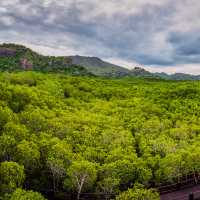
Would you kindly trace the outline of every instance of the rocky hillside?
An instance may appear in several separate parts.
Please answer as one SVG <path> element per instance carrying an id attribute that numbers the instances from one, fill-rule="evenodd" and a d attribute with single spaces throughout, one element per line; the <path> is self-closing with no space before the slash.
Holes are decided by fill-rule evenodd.
<path id="1" fill-rule="evenodd" d="M 56 72 L 67 73 L 77 75 L 91 75 L 91 73 L 81 66 L 72 64 L 72 62 L 71 58 L 67 57 L 62 57 L 44 56 L 39 54 L 35 52 L 30 49 L 20 45 L 10 44 L 4 44 L 0 45 L 0 70 L 3 71 L 14 71 L 29 70 L 45 72 Z"/>
<path id="2" fill-rule="evenodd" d="M 158 78 L 170 80 L 200 80 L 200 75 L 193 75 L 181 73 L 171 74 L 171 75 L 164 73 L 152 73 L 142 68 L 138 67 L 133 68 L 132 70 L 106 62 L 96 57 L 72 56 L 61 56 L 63 57 L 45 56 L 41 55 L 33 51 L 32 50 L 21 45 L 9 44 L 2 44 L 0 47 L 0 71 L 16 71 L 29 70 L 45 72 L 53 72 L 66 73 L 74 75 L 91 75 L 111 77 L 122 77 L 129 76 L 149 78 Z"/>

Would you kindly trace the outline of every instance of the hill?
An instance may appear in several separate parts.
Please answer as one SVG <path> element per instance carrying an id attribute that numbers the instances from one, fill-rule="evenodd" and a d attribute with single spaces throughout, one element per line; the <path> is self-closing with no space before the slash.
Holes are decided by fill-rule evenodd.
<path id="1" fill-rule="evenodd" d="M 92 76 L 90 75 L 109 77 L 139 77 L 160 79 L 173 80 L 200 80 L 200 75 L 193 75 L 181 73 L 176 73 L 171 75 L 164 73 L 152 73 L 142 68 L 138 67 L 133 68 L 132 70 L 116 65 L 104 61 L 99 58 L 95 57 L 73 56 L 62 56 L 58 57 L 50 56 L 44 56 L 37 53 L 26 47 L 21 45 L 11 44 L 2 44 L 0 47 L 0 71 L 14 71 L 18 70 L 23 71 L 23 70 L 28 71 L 33 70 L 31 71 L 50 72 L 56 72 L 74 75 L 87 75 Z"/>
<path id="2" fill-rule="evenodd" d="M 70 74 L 77 75 L 93 75 L 83 67 L 79 65 L 74 65 L 72 64 L 72 60 L 68 57 L 64 57 L 44 56 L 39 54 L 33 51 L 32 50 L 21 45 L 9 44 L 3 44 L 1 45 L 0 46 L 0 70 L 3 71 L 17 71 L 15 70 L 21 71 L 25 70 L 26 71 L 30 71 L 53 72 L 57 72 Z"/>
<path id="3" fill-rule="evenodd" d="M 99 58 L 95 57 L 74 56 L 73 56 L 70 56 L 71 60 L 72 58 L 72 63 L 78 65 L 84 66 L 86 69 L 94 74 L 101 76 L 110 76 L 121 77 L 129 75 L 130 71 L 128 69 L 109 63 L 104 61 Z"/>
<path id="4" fill-rule="evenodd" d="M 158 78 L 168 80 L 200 80 L 200 75 L 193 75 L 189 74 L 181 73 L 168 74 L 163 72 L 161 73 L 152 73 L 144 69 L 139 67 L 136 67 L 129 72 L 129 76 L 133 76 L 149 78 Z"/>
<path id="5" fill-rule="evenodd" d="M 155 75 L 159 76 L 161 78 L 171 80 L 200 80 L 200 75 L 194 75 L 182 73 L 175 73 L 170 75 L 165 73 L 155 73 Z"/>

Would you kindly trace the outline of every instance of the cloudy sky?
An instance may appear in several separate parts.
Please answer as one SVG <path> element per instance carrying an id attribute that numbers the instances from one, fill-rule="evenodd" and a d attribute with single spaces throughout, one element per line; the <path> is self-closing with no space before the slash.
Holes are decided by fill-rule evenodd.
<path id="1" fill-rule="evenodd" d="M 184 72 L 196 74 L 200 74 L 200 0 L 0 0 L 0 43 L 7 42 L 13 42 L 26 45 L 43 54 L 48 55 L 77 55 L 95 56 L 125 67 L 143 66 L 152 71 L 164 71 L 169 73 L 178 72 Z"/>

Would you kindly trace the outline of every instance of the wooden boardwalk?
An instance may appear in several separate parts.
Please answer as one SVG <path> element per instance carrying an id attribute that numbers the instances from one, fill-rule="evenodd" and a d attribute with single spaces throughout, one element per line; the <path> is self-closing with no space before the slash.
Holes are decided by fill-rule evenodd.
<path id="1" fill-rule="evenodd" d="M 194 194 L 194 199 L 197 200 L 199 199 L 200 200 L 200 185 L 194 185 L 196 186 L 192 186 L 188 188 L 183 188 L 177 191 L 172 192 L 164 194 L 161 194 L 161 200 L 188 200 L 189 198 L 189 194 L 192 193 Z"/>

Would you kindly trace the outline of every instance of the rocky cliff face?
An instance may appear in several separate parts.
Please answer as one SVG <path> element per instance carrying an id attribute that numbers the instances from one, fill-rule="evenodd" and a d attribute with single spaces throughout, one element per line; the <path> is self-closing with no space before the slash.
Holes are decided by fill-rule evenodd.
<path id="1" fill-rule="evenodd" d="M 22 58 L 21 60 L 20 58 L 20 62 L 22 69 L 27 70 L 32 70 L 33 66 L 31 62 L 27 59 L 26 58 Z"/>
<path id="2" fill-rule="evenodd" d="M 0 54 L 1 58 L 3 56 L 15 56 L 16 55 L 16 51 L 12 49 L 6 48 L 0 48 Z"/>

